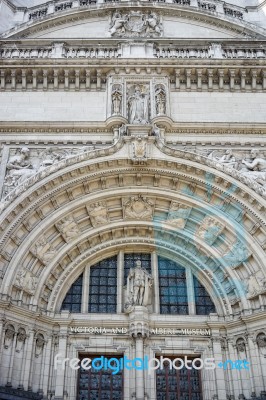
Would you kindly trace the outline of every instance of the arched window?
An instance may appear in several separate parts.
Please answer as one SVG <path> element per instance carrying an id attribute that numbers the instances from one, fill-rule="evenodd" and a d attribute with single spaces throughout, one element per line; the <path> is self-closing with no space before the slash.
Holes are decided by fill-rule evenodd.
<path id="1" fill-rule="evenodd" d="M 61 308 L 63 310 L 68 310 L 71 312 L 75 313 L 79 313 L 81 312 L 82 292 L 83 278 L 83 274 L 79 276 L 79 277 L 72 285 L 66 295 Z"/>
<path id="2" fill-rule="evenodd" d="M 101 261 L 95 265 L 90 269 L 90 277 L 89 296 L 88 311 L 91 313 L 116 313 L 117 297 L 117 257 L 115 256 Z"/>
<path id="3" fill-rule="evenodd" d="M 159 280 L 160 292 L 160 310 L 162 314 L 188 314 L 188 301 L 187 294 L 186 275 L 185 268 L 181 267 L 174 262 L 170 260 L 163 258 L 159 256 L 158 259 Z"/>

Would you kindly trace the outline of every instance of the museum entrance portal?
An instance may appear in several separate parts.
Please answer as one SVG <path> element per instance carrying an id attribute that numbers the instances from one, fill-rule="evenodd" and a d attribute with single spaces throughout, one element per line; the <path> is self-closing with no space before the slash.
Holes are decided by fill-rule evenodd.
<path id="1" fill-rule="evenodd" d="M 113 372 L 106 364 L 107 360 L 109 360 L 114 357 L 119 359 L 123 355 L 116 355 L 110 356 L 104 356 L 104 361 L 97 361 L 95 368 L 87 369 L 81 367 L 79 370 L 78 379 L 78 389 L 77 400 L 123 400 L 123 371 L 120 371 L 115 374 Z M 100 357 L 99 355 L 90 355 L 83 355 L 79 357 L 81 361 L 86 358 L 93 360 Z M 102 368 L 100 367 L 102 362 Z"/>

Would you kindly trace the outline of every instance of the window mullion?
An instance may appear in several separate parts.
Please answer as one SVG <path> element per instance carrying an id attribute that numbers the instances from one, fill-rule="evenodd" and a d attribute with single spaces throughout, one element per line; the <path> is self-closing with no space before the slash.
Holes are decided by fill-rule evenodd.
<path id="1" fill-rule="evenodd" d="M 158 314 L 160 313 L 160 307 L 159 288 L 158 267 L 158 258 L 157 253 L 155 250 L 152 254 L 151 261 L 152 274 L 153 276 L 154 282 L 153 280 L 154 288 L 155 304 L 154 308 L 154 312 Z"/>
<path id="2" fill-rule="evenodd" d="M 123 296 L 124 276 L 124 252 L 122 251 L 120 251 L 118 255 L 117 262 L 117 313 L 122 313 Z"/>
<path id="3" fill-rule="evenodd" d="M 84 313 L 88 313 L 88 305 L 89 293 L 90 275 L 90 266 L 88 265 L 85 267 L 83 279 L 82 294 L 82 303 L 81 312 Z"/>
<path id="4" fill-rule="evenodd" d="M 189 313 L 190 315 L 194 315 L 196 314 L 195 295 L 194 288 L 194 284 L 192 272 L 190 268 L 186 268 L 186 278 L 187 286 L 188 304 Z"/>

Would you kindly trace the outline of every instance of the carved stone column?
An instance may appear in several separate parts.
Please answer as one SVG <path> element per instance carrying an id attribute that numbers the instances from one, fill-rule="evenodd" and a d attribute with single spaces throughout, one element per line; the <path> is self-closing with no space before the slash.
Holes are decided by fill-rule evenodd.
<path id="1" fill-rule="evenodd" d="M 226 390 L 226 386 L 224 370 L 221 368 L 216 368 L 215 371 L 216 380 L 217 388 L 217 393 L 218 397 L 216 397 L 220 400 L 227 400 Z M 223 359 L 221 341 L 220 336 L 214 336 L 213 338 L 212 336 L 213 352 L 216 363 L 217 364 L 221 362 L 222 363 L 223 363 Z"/>
<path id="2" fill-rule="evenodd" d="M 23 386 L 25 390 L 28 390 L 29 385 L 30 371 L 32 363 L 32 356 L 34 348 L 34 330 L 30 330 L 28 336 L 26 344 L 26 359 L 24 369 L 24 373 Z"/>
<path id="3" fill-rule="evenodd" d="M 149 335 L 148 315 L 148 311 L 146 307 L 142 306 L 135 306 L 134 310 L 130 314 L 130 325 L 129 332 L 135 341 L 135 358 L 140 358 L 138 359 L 144 360 L 144 341 Z M 144 400 L 146 395 L 145 391 L 145 387 L 144 370 L 135 370 L 135 390 L 136 400 Z"/>
<path id="4" fill-rule="evenodd" d="M 55 384 L 55 399 L 53 400 L 63 400 L 64 390 L 64 383 L 65 369 L 62 368 L 62 364 L 58 364 L 57 367 L 56 371 Z M 61 327 L 59 337 L 59 341 L 58 354 L 60 354 L 59 360 L 62 361 L 62 359 L 66 358 L 67 344 L 68 335 L 67 334 L 67 327 Z"/>

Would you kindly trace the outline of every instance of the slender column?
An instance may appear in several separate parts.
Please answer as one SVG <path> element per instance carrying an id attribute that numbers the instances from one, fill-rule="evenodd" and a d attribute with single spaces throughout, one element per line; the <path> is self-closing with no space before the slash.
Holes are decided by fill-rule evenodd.
<path id="1" fill-rule="evenodd" d="M 5 319 L 3 318 L 1 319 L 0 320 L 0 364 L 1 366 L 1 361 L 3 349 L 4 339 L 5 333 L 4 329 Z"/>
<path id="2" fill-rule="evenodd" d="M 197 72 L 197 86 L 198 90 L 201 90 L 202 88 L 202 69 L 198 69 Z"/>
<path id="3" fill-rule="evenodd" d="M 83 277 L 82 296 L 82 307 L 81 312 L 84 313 L 88 313 L 88 307 L 89 293 L 90 275 L 90 267 L 88 264 L 85 268 Z"/>
<path id="4" fill-rule="evenodd" d="M 208 86 L 209 90 L 212 90 L 213 88 L 213 70 L 209 69 L 208 70 Z"/>
<path id="5" fill-rule="evenodd" d="M 143 400 L 145 391 L 144 388 L 144 371 L 142 370 L 138 370 L 137 368 L 136 373 L 136 381 L 135 385 L 136 391 L 136 400 Z M 143 341 L 144 339 L 141 333 L 137 333 L 135 336 L 136 348 L 136 358 L 140 358 L 142 361 L 144 357 L 144 343 Z"/>
<path id="6" fill-rule="evenodd" d="M 231 369 L 231 366 L 229 372 L 230 373 L 232 382 L 232 389 L 231 389 L 234 394 L 235 398 L 237 399 L 240 393 L 242 392 L 241 385 L 239 370 L 235 369 Z M 233 344 L 233 340 L 232 339 L 228 339 L 228 343 L 229 355 L 230 356 L 226 358 L 233 360 L 231 361 L 234 361 L 238 359 L 236 348 L 237 347 Z"/>
<path id="7" fill-rule="evenodd" d="M 55 69 L 54 72 L 54 90 L 58 90 L 58 70 Z"/>
<path id="8" fill-rule="evenodd" d="M 44 351 L 42 366 L 40 384 L 40 389 L 45 397 L 47 397 L 48 393 L 48 384 L 50 365 L 51 350 L 52 342 L 52 338 L 53 337 L 49 336 L 45 346 L 45 353 Z"/>
<path id="9" fill-rule="evenodd" d="M 80 86 L 80 72 L 77 68 L 77 70 L 75 70 L 75 90 L 79 90 Z"/>
<path id="10" fill-rule="evenodd" d="M 86 88 L 87 90 L 90 89 L 91 85 L 91 74 L 90 70 L 86 70 Z"/>
<path id="11" fill-rule="evenodd" d="M 235 71 L 231 69 L 230 70 L 230 89 L 233 90 L 235 89 Z"/>
<path id="12" fill-rule="evenodd" d="M 251 389 L 252 393 L 255 393 L 255 387 L 254 370 L 254 366 L 252 362 L 252 358 L 250 346 L 250 338 L 252 343 L 252 339 L 251 339 L 249 334 L 247 333 L 245 336 L 247 344 L 246 347 L 247 357 L 248 359 L 246 360 L 250 363 L 249 366 L 249 372 Z"/>
<path id="13" fill-rule="evenodd" d="M 99 71 L 97 71 L 97 80 L 96 87 L 97 89 L 101 89 L 101 72 Z"/>
<path id="14" fill-rule="evenodd" d="M 192 315 L 196 315 L 195 293 L 194 290 L 194 284 L 192 272 L 190 268 L 186 268 L 186 278 L 187 286 L 188 302 L 189 314 Z"/>
<path id="15" fill-rule="evenodd" d="M 22 389 L 24 389 L 23 385 L 24 365 L 25 367 L 27 353 L 26 350 L 26 340 L 23 345 L 23 352 L 22 363 L 20 372 L 19 381 L 19 385 L 18 387 Z"/>
<path id="16" fill-rule="evenodd" d="M 47 70 L 43 70 L 43 90 L 47 90 L 48 84 L 47 74 Z"/>
<path id="17" fill-rule="evenodd" d="M 22 90 L 26 90 L 26 70 L 24 69 L 22 69 Z"/>
<path id="18" fill-rule="evenodd" d="M 55 371 L 56 375 L 55 380 L 55 399 L 53 400 L 61 400 L 63 399 L 64 389 L 64 383 L 65 371 L 62 367 L 62 364 L 58 364 L 56 369 Z M 59 361 L 65 358 L 66 358 L 67 344 L 67 327 L 61 327 L 60 331 L 59 340 L 58 354 L 60 354 Z"/>
<path id="19" fill-rule="evenodd" d="M 12 348 L 11 353 L 9 366 L 8 373 L 7 382 L 7 386 L 12 386 L 12 376 L 14 360 L 14 357 L 16 345 L 17 331 L 14 335 L 12 344 Z"/>
<path id="20" fill-rule="evenodd" d="M 191 88 L 191 73 L 192 73 L 191 69 L 189 69 L 186 71 L 186 75 L 187 81 L 186 79 L 187 89 L 190 90 Z"/>
<path id="21" fill-rule="evenodd" d="M 177 69 L 175 71 L 175 87 L 176 89 L 180 89 L 180 71 L 181 70 Z"/>
<path id="22" fill-rule="evenodd" d="M 254 354 L 257 360 L 257 368 L 259 384 L 257 387 L 259 394 L 264 391 L 264 371 L 262 370 L 261 359 L 260 359 L 261 357 L 259 351 L 258 345 L 256 340 L 254 337 L 253 343 L 253 347 L 255 351 Z"/>
<path id="23" fill-rule="evenodd" d="M 153 251 L 151 257 L 151 261 L 152 269 L 154 293 L 155 299 L 154 312 L 157 314 L 161 313 L 160 312 L 160 307 L 159 288 L 159 281 L 158 262 L 158 257 L 156 251 Z"/>
<path id="24" fill-rule="evenodd" d="M 32 89 L 35 90 L 37 89 L 37 72 L 38 71 L 34 70 L 32 72 Z"/>
<path id="25" fill-rule="evenodd" d="M 245 90 L 246 86 L 246 70 L 241 70 L 241 89 L 244 90 Z"/>
<path id="26" fill-rule="evenodd" d="M 16 88 L 16 72 L 17 71 L 13 70 L 11 72 L 11 90 L 15 90 Z"/>
<path id="27" fill-rule="evenodd" d="M 221 400 L 226 400 L 227 398 L 226 394 L 225 377 L 224 370 L 221 368 L 216 368 L 215 371 L 217 387 L 217 391 L 218 399 Z M 223 363 L 222 347 L 221 346 L 220 337 L 214 337 L 212 338 L 213 346 L 214 359 L 215 358 L 217 364 L 222 363 Z"/>
<path id="28" fill-rule="evenodd" d="M 23 382 L 24 380 L 23 386 L 25 390 L 28 390 L 29 384 L 30 373 L 30 369 L 32 362 L 32 356 L 34 349 L 34 330 L 30 330 L 29 333 L 27 340 L 26 349 L 26 358 L 24 370 L 24 377 Z"/>
<path id="29" fill-rule="evenodd" d="M 2 69 L 1 72 L 1 76 L 0 74 L 1 78 L 1 90 L 4 90 L 5 88 L 5 70 Z"/>
<path id="30" fill-rule="evenodd" d="M 257 84 L 257 70 L 253 70 L 251 71 L 252 79 L 252 90 L 256 90 Z"/>
<path id="31" fill-rule="evenodd" d="M 263 78 L 262 85 L 263 89 L 266 89 L 266 70 L 263 70 L 262 73 L 262 80 Z"/>
<path id="32" fill-rule="evenodd" d="M 65 80 L 64 87 L 65 85 L 64 89 L 67 90 L 69 89 L 69 72 L 67 69 L 65 70 L 64 71 L 65 76 Z"/>
<path id="33" fill-rule="evenodd" d="M 122 251 L 120 251 L 118 255 L 117 264 L 117 272 L 118 276 L 117 277 L 117 313 L 122 313 L 123 294 L 124 278 L 124 252 Z"/>
<path id="34" fill-rule="evenodd" d="M 224 71 L 221 69 L 218 70 L 219 78 L 219 89 L 222 90 L 224 89 Z"/>

